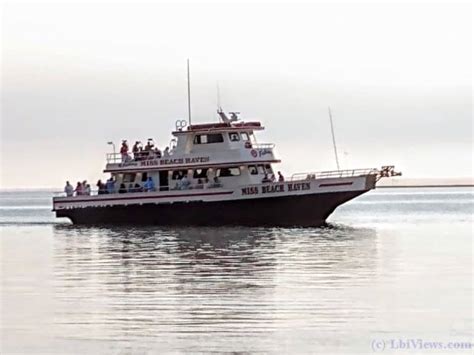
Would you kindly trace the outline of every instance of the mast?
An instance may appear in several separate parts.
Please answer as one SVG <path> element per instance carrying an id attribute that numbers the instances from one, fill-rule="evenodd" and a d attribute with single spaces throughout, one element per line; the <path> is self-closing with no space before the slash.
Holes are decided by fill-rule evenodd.
<path id="1" fill-rule="evenodd" d="M 187 84 L 188 102 L 188 124 L 191 125 L 191 105 L 190 86 L 190 74 L 189 59 L 187 59 Z"/>
<path id="2" fill-rule="evenodd" d="M 337 168 L 339 171 L 340 169 L 338 157 L 336 143 L 334 131 L 332 115 L 330 107 L 328 107 L 329 116 L 330 120 L 331 129 L 333 145 L 335 156 Z"/>
<path id="3" fill-rule="evenodd" d="M 221 109 L 220 98 L 220 91 L 219 82 L 216 82 L 216 86 L 217 102 L 217 108 L 218 110 Z"/>

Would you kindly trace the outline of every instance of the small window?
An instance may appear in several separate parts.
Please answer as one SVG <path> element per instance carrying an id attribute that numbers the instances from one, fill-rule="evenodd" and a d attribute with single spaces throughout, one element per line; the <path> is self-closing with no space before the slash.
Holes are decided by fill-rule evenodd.
<path id="1" fill-rule="evenodd" d="M 265 170 L 263 165 L 258 165 L 258 170 L 259 174 L 265 174 Z"/>
<path id="2" fill-rule="evenodd" d="M 196 179 L 201 178 L 205 178 L 207 177 L 207 173 L 208 169 L 206 168 L 202 169 L 195 169 L 193 173 L 193 178 Z"/>
<path id="3" fill-rule="evenodd" d="M 248 133 L 244 132 L 241 132 L 241 136 L 243 141 L 248 141 L 250 140 L 249 137 Z"/>
<path id="4" fill-rule="evenodd" d="M 218 169 L 217 174 L 218 177 L 222 177 L 239 176 L 240 174 L 240 168 L 238 167 L 225 167 L 227 168 L 222 168 Z"/>
<path id="5" fill-rule="evenodd" d="M 207 135 L 196 135 L 194 138 L 194 144 L 207 144 Z"/>
<path id="6" fill-rule="evenodd" d="M 134 182 L 136 175 L 135 173 L 125 173 L 123 177 L 123 178 L 122 182 L 125 183 Z"/>
<path id="7" fill-rule="evenodd" d="M 147 181 L 148 177 L 147 171 L 146 173 L 145 171 L 142 175 L 141 181 L 143 182 Z"/>
<path id="8" fill-rule="evenodd" d="M 176 170 L 172 172 L 172 180 L 176 180 L 186 175 L 187 175 L 188 171 L 186 170 Z"/>
<path id="9" fill-rule="evenodd" d="M 230 132 L 232 133 L 229 133 L 229 137 L 230 141 L 235 142 L 240 141 L 240 137 L 238 133 L 234 132 Z"/>
<path id="10" fill-rule="evenodd" d="M 258 171 L 257 166 L 253 165 L 249 165 L 251 166 L 248 166 L 249 171 L 251 175 L 258 175 Z"/>

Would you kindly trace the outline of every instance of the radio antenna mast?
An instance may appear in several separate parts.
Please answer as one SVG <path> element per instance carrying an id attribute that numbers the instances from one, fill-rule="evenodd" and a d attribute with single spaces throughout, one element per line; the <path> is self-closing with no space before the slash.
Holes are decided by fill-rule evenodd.
<path id="1" fill-rule="evenodd" d="M 217 104 L 217 109 L 219 110 L 221 109 L 220 98 L 220 91 L 219 82 L 217 82 L 216 84 Z"/>
<path id="2" fill-rule="evenodd" d="M 229 119 L 222 109 L 220 102 L 220 91 L 219 82 L 216 83 L 217 95 L 217 113 L 219 116 L 219 121 L 221 121 L 225 123 L 229 123 L 230 121 Z"/>
<path id="3" fill-rule="evenodd" d="M 189 59 L 187 59 L 187 84 L 188 102 L 188 117 L 189 125 L 191 125 L 191 105 L 190 80 L 190 72 Z"/>
<path id="4" fill-rule="evenodd" d="M 332 137 L 333 145 L 335 156 L 337 168 L 339 171 L 340 169 L 337 150 L 335 137 L 333 123 L 332 115 L 330 107 L 328 107 L 330 122 Z"/>

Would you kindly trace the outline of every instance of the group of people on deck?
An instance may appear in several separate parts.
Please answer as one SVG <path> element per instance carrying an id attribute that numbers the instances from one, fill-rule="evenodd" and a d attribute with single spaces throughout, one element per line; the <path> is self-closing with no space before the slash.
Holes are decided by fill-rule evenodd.
<path id="1" fill-rule="evenodd" d="M 98 195 L 118 193 L 139 192 L 144 192 L 155 191 L 155 185 L 152 177 L 148 177 L 148 178 L 142 186 L 138 184 L 130 184 L 126 187 L 125 183 L 121 183 L 117 191 L 116 186 L 116 182 L 112 176 L 104 183 L 99 179 L 96 185 L 97 187 L 97 193 Z M 67 181 L 65 186 L 64 191 L 67 197 L 78 196 L 91 196 L 91 188 L 87 181 L 78 182 L 76 188 L 71 185 L 69 181 Z"/>
<path id="2" fill-rule="evenodd" d="M 262 183 L 268 183 L 275 182 L 276 180 L 276 178 L 274 174 L 271 174 L 270 178 L 266 172 L 263 179 L 262 178 Z M 284 182 L 284 176 L 280 173 L 282 172 L 278 171 L 278 182 Z"/>
<path id="3" fill-rule="evenodd" d="M 176 190 L 199 189 L 210 188 L 221 187 L 222 185 L 218 177 L 214 176 L 210 179 L 207 177 L 203 179 L 198 177 L 197 183 L 193 185 L 192 183 L 186 174 L 180 174 L 177 178 L 176 186 L 172 189 Z"/>
<path id="4" fill-rule="evenodd" d="M 74 192 L 77 196 L 87 195 L 91 195 L 91 190 L 90 183 L 89 185 L 85 179 L 83 182 L 77 182 L 76 188 L 75 188 L 71 185 L 69 181 L 66 182 L 66 185 L 64 191 L 68 197 L 74 196 Z"/>
<path id="5" fill-rule="evenodd" d="M 147 178 L 142 187 L 140 184 L 136 183 L 133 186 L 133 183 L 129 183 L 128 186 L 124 183 L 121 183 L 118 190 L 118 193 L 140 192 L 149 192 L 156 191 L 155 184 L 151 176 Z"/>
<path id="6" fill-rule="evenodd" d="M 163 153 L 161 151 L 157 146 L 156 148 L 152 139 L 148 139 L 147 143 L 144 147 L 140 141 L 136 141 L 132 148 L 132 152 L 133 156 L 130 155 L 129 148 L 127 140 L 122 140 L 122 145 L 120 149 L 121 159 L 122 163 L 125 163 L 133 159 L 133 160 L 137 161 L 164 157 L 169 157 L 169 147 L 166 147 Z"/>
<path id="7" fill-rule="evenodd" d="M 129 183 L 127 186 L 126 183 L 121 183 L 117 191 L 116 186 L 116 182 L 112 176 L 104 183 L 100 180 L 96 183 L 98 194 L 100 195 L 105 194 L 137 192 L 148 192 L 157 191 L 152 177 L 148 177 L 146 181 L 141 185 L 137 183 Z M 210 178 L 198 179 L 196 184 L 193 186 L 187 175 L 180 173 L 177 177 L 177 181 L 174 190 L 198 189 L 219 187 L 222 186 L 218 177 L 214 176 Z M 67 197 L 78 196 L 91 196 L 91 188 L 85 179 L 83 182 L 77 182 L 77 185 L 75 189 L 68 180 L 64 189 Z M 261 183 L 268 183 L 275 182 L 276 179 L 273 173 L 270 178 L 266 173 Z M 280 171 L 278 173 L 278 182 L 284 182 L 284 178 Z"/>
<path id="8" fill-rule="evenodd" d="M 110 194 L 115 193 L 115 181 L 112 176 L 104 183 L 100 180 L 99 179 L 96 185 L 98 189 L 98 193 L 99 195 L 106 194 Z"/>

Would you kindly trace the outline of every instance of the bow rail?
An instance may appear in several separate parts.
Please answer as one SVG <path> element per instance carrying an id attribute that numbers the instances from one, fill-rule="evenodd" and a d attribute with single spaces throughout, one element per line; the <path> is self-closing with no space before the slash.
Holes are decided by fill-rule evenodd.
<path id="1" fill-rule="evenodd" d="M 401 176 L 401 172 L 396 172 L 394 166 L 383 166 L 379 169 L 375 168 L 353 169 L 342 170 L 326 171 L 314 172 L 296 173 L 291 176 L 290 181 L 305 180 L 310 180 L 326 178 L 338 178 L 355 177 L 371 175 L 377 175 L 377 181 L 384 177 Z"/>

